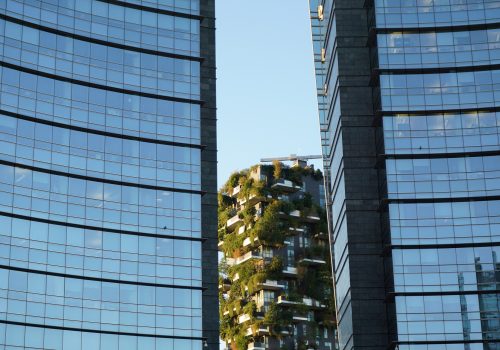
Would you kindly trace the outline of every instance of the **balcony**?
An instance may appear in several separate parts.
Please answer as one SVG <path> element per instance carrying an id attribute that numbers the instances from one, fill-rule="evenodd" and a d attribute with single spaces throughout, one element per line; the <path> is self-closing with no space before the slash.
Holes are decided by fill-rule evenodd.
<path id="1" fill-rule="evenodd" d="M 249 343 L 247 349 L 250 350 L 267 350 L 270 348 L 265 343 L 253 342 L 254 343 Z"/>
<path id="2" fill-rule="evenodd" d="M 243 314 L 238 317 L 238 323 L 241 324 L 251 320 L 251 316 L 248 314 Z"/>
<path id="3" fill-rule="evenodd" d="M 322 265 L 326 264 L 326 261 L 321 258 L 304 258 L 299 260 L 299 264 L 303 265 L 312 266 Z"/>
<path id="4" fill-rule="evenodd" d="M 306 312 L 308 313 L 295 313 L 292 318 L 292 321 L 295 322 L 301 322 L 310 321 L 314 321 L 314 313 L 310 312 Z"/>
<path id="5" fill-rule="evenodd" d="M 223 249 L 224 241 L 219 241 L 218 244 L 218 249 L 219 251 L 223 251 Z"/>
<path id="6" fill-rule="evenodd" d="M 301 217 L 301 212 L 298 210 L 294 210 L 287 213 L 281 211 L 279 212 L 279 216 L 282 218 L 291 218 L 289 217 L 300 219 Z"/>
<path id="7" fill-rule="evenodd" d="M 239 201 L 239 203 L 242 207 L 244 205 L 247 206 L 253 206 L 260 202 L 267 201 L 268 198 L 264 196 L 254 194 L 252 195 L 251 195 L 247 198 L 245 198 Z"/>
<path id="8" fill-rule="evenodd" d="M 230 290 L 231 286 L 231 284 L 229 280 L 225 279 L 218 285 L 219 289 L 225 292 Z"/>
<path id="9" fill-rule="evenodd" d="M 250 251 L 242 256 L 237 258 L 228 258 L 227 261 L 228 265 L 233 266 L 238 265 L 246 261 L 253 259 L 263 259 L 259 252 Z"/>
<path id="10" fill-rule="evenodd" d="M 305 233 L 305 229 L 301 228 L 289 227 L 288 229 L 288 233 L 291 235 L 295 235 L 301 233 Z"/>
<path id="11" fill-rule="evenodd" d="M 267 280 L 265 281 L 257 284 L 257 290 L 272 290 L 276 291 L 277 290 L 281 290 L 285 288 L 285 286 L 284 285 L 280 285 L 277 280 Z"/>
<path id="12" fill-rule="evenodd" d="M 312 214 L 303 218 L 304 221 L 309 222 L 316 223 L 320 221 L 321 220 L 319 216 L 316 215 L 318 214 Z"/>
<path id="13" fill-rule="evenodd" d="M 277 304 L 285 306 L 292 306 L 302 304 L 309 307 L 311 309 L 322 309 L 326 308 L 326 305 L 322 304 L 318 301 L 314 299 L 305 297 L 301 299 L 303 300 L 301 301 L 293 301 L 287 300 L 286 296 L 279 296 L 278 299 Z M 298 317 L 301 318 L 300 314 Z"/>
<path id="14" fill-rule="evenodd" d="M 326 305 L 322 304 L 318 301 L 314 299 L 310 298 L 303 298 L 303 304 L 311 308 L 318 309 L 322 309 L 326 308 Z"/>
<path id="15" fill-rule="evenodd" d="M 231 196 L 232 197 L 234 198 L 235 197 L 238 195 L 241 189 L 241 185 L 239 185 L 237 186 L 232 189 Z"/>
<path id="16" fill-rule="evenodd" d="M 236 215 L 229 219 L 226 224 L 227 229 L 232 229 L 239 223 L 244 221 L 239 217 L 239 216 L 237 213 Z"/>
<path id="17" fill-rule="evenodd" d="M 313 237 L 316 239 L 321 240 L 328 240 L 329 238 L 327 233 L 323 232 L 320 232 L 316 234 L 315 233 Z"/>
<path id="18" fill-rule="evenodd" d="M 238 229 L 237 232 L 238 234 L 242 234 L 246 231 L 246 227 L 245 225 L 241 225 Z"/>
<path id="19" fill-rule="evenodd" d="M 270 331 L 268 327 L 260 326 L 259 328 L 254 330 L 252 327 L 248 327 L 245 334 L 247 336 L 258 336 L 269 335 L 270 333 Z"/>
<path id="20" fill-rule="evenodd" d="M 290 193 L 296 192 L 302 189 L 301 186 L 299 186 L 295 185 L 292 181 L 283 179 L 279 179 L 275 181 L 275 182 L 271 187 L 274 189 L 280 190 L 284 192 L 292 192 Z"/>
<path id="21" fill-rule="evenodd" d="M 284 270 L 283 268 L 283 274 L 288 277 L 296 277 L 298 273 L 296 267 L 287 266 Z"/>
<path id="22" fill-rule="evenodd" d="M 243 246 L 246 247 L 255 243 L 258 242 L 258 237 L 255 237 L 252 242 L 252 239 L 249 237 L 247 237 L 243 242 Z"/>
<path id="23" fill-rule="evenodd" d="M 277 304 L 285 306 L 289 306 L 298 305 L 302 303 L 295 301 L 291 301 L 287 300 L 285 296 L 278 296 L 278 299 Z"/>

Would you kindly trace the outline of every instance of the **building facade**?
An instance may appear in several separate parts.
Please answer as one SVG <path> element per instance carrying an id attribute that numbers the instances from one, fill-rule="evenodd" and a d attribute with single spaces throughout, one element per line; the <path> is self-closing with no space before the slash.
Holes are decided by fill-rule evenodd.
<path id="1" fill-rule="evenodd" d="M 219 198 L 219 246 L 224 255 L 219 285 L 220 297 L 221 337 L 232 350 L 312 349 L 325 350 L 336 350 L 336 340 L 330 259 L 324 202 L 323 179 L 321 172 L 309 167 L 286 167 L 277 162 L 274 167 L 269 165 L 257 165 L 248 170 L 233 174 L 221 191 Z"/>
<path id="2" fill-rule="evenodd" d="M 214 1 L 208 0 L 1 0 L 0 6 L 0 349 L 218 349 L 217 301 L 215 79 Z"/>
<path id="3" fill-rule="evenodd" d="M 330 221 L 330 237 L 333 248 L 340 349 L 388 349 L 411 350 L 449 349 L 458 350 L 490 350 L 500 348 L 499 275 L 497 258 L 500 247 L 500 140 L 499 94 L 500 0 L 310 0 L 319 108 Z"/>

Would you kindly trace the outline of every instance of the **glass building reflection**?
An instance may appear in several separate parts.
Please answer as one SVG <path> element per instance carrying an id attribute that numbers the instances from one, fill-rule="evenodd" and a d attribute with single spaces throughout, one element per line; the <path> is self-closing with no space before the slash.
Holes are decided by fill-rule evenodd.
<path id="1" fill-rule="evenodd" d="M 332 250 L 334 254 L 339 342 L 341 350 L 359 348 L 413 350 L 491 350 L 500 348 L 499 263 L 500 235 L 500 116 L 500 72 L 498 63 L 500 46 L 500 0 L 310 0 L 311 17 L 322 142 L 330 212 Z"/>
<path id="2" fill-rule="evenodd" d="M 218 331 L 212 315 L 217 313 L 216 275 L 211 281 L 209 269 L 215 269 L 217 254 L 211 230 L 216 223 L 216 213 L 210 208 L 217 201 L 206 192 L 216 193 L 215 172 L 214 93 L 213 1 L 181 0 L 34 0 L 0 0 L 0 349 L 187 349 L 217 348 Z"/>

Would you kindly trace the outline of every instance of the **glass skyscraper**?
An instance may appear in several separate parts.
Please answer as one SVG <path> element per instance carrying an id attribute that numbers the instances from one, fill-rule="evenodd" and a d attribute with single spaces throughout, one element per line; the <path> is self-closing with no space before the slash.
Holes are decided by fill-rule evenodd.
<path id="1" fill-rule="evenodd" d="M 214 0 L 0 0 L 0 349 L 98 349 L 133 350 L 218 348 L 217 265 Z"/>
<path id="2" fill-rule="evenodd" d="M 334 265 L 340 349 L 459 350 L 497 350 L 500 346 L 500 183 L 500 0 L 310 0 L 322 141 L 330 213 L 330 231 Z"/>

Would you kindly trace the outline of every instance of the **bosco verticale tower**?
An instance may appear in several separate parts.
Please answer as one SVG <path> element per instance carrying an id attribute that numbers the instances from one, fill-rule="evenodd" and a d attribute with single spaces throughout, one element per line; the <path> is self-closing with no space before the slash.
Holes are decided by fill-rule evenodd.
<path id="1" fill-rule="evenodd" d="M 231 350 L 306 349 L 335 350 L 335 329 L 330 256 L 324 206 L 323 174 L 302 163 L 290 168 L 278 163 L 273 166 L 259 165 L 232 175 L 219 193 L 219 246 L 224 255 L 219 283 L 221 337 Z"/>
<path id="2" fill-rule="evenodd" d="M 102 350 L 187 350 L 218 349 L 216 212 L 214 0 L 0 0 L 0 349 Z"/>

